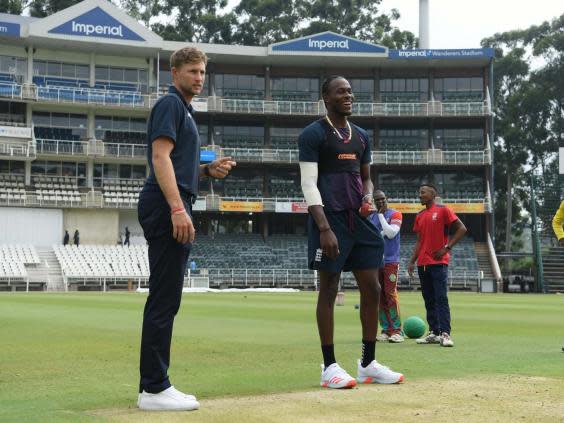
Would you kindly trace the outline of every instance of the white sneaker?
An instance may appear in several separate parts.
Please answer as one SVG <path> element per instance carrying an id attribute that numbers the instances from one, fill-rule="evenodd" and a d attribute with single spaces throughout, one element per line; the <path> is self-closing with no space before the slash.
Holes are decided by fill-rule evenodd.
<path id="1" fill-rule="evenodd" d="M 336 389 L 343 389 L 352 388 L 356 386 L 356 380 L 349 375 L 345 370 L 340 367 L 337 363 L 333 363 L 325 369 L 323 364 L 321 364 L 322 371 L 321 376 L 321 380 L 320 385 L 324 387 Z"/>
<path id="2" fill-rule="evenodd" d="M 200 404 L 193 395 L 185 394 L 179 391 L 172 386 L 167 389 L 156 394 L 152 394 L 144 391 L 138 396 L 138 405 L 139 409 L 149 411 L 189 411 L 199 409 Z"/>
<path id="3" fill-rule="evenodd" d="M 390 337 L 389 336 L 387 333 L 383 332 L 381 334 L 376 337 L 376 341 L 381 342 L 388 342 Z"/>
<path id="4" fill-rule="evenodd" d="M 418 344 L 439 344 L 440 342 L 440 336 L 433 334 L 435 333 L 429 332 L 425 337 L 417 339 L 416 342 Z"/>
<path id="5" fill-rule="evenodd" d="M 404 375 L 391 370 L 387 367 L 380 364 L 374 359 L 366 368 L 362 367 L 360 359 L 358 362 L 358 374 L 356 379 L 359 383 L 366 384 L 374 383 L 385 384 L 394 384 L 404 382 Z"/>
<path id="6" fill-rule="evenodd" d="M 404 342 L 404 338 L 400 333 L 396 333 L 389 337 L 389 342 L 392 343 L 399 343 Z"/>
<path id="7" fill-rule="evenodd" d="M 454 345 L 453 341 L 448 333 L 444 332 L 443 332 L 440 337 L 440 345 L 443 347 L 453 347 Z"/>

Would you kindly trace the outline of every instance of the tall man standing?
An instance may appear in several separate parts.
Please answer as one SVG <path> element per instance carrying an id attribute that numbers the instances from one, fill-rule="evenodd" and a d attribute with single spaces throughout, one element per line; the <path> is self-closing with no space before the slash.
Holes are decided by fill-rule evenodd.
<path id="1" fill-rule="evenodd" d="M 198 192 L 199 178 L 205 176 L 224 179 L 235 164 L 229 157 L 214 161 L 206 165 L 200 165 L 200 142 L 191 104 L 192 98 L 201 92 L 204 82 L 207 57 L 202 51 L 194 48 L 184 48 L 172 53 L 170 60 L 173 85 L 169 89 L 168 94 L 159 99 L 151 111 L 147 129 L 148 159 L 150 174 L 139 197 L 138 210 L 139 220 L 148 243 L 148 252 L 150 269 L 149 292 L 144 311 L 140 359 L 140 381 L 138 403 L 139 408 L 145 410 L 192 410 L 200 408 L 195 396 L 183 394 L 171 385 L 168 375 L 173 322 L 180 305 L 186 264 L 195 233 L 191 215 L 192 207 Z"/>
<path id="2" fill-rule="evenodd" d="M 402 221 L 402 216 L 401 212 L 388 208 L 387 198 L 383 191 L 378 190 L 374 192 L 374 203 L 377 213 L 372 213 L 369 217 L 370 221 L 374 224 L 384 239 L 384 266 L 379 269 L 379 278 L 381 286 L 379 318 L 381 329 L 381 333 L 376 339 L 381 342 L 400 343 L 404 341 L 402 332 L 397 284 L 400 258 L 400 232 Z"/>
<path id="3" fill-rule="evenodd" d="M 299 154 L 302 190 L 308 206 L 308 260 L 310 268 L 319 270 L 320 284 L 316 315 L 324 363 L 322 367 L 321 386 L 331 388 L 353 388 L 357 383 L 397 383 L 403 381 L 403 375 L 392 371 L 375 360 L 375 340 L 378 328 L 377 318 L 380 289 L 378 278 L 378 269 L 381 265 L 383 253 L 383 240 L 373 225 L 359 215 L 359 209 L 363 203 L 371 203 L 373 187 L 370 177 L 370 143 L 366 132 L 348 121 L 347 117 L 351 115 L 354 98 L 349 82 L 341 76 L 333 76 L 326 79 L 322 86 L 322 96 L 328 113 L 325 117 L 307 126 L 299 137 Z M 352 271 L 357 281 L 360 293 L 360 313 L 362 328 L 362 354 L 357 366 L 357 381 L 337 364 L 334 351 L 334 307 L 341 271 Z"/>
<path id="4" fill-rule="evenodd" d="M 408 266 L 408 275 L 413 276 L 415 262 L 417 261 L 419 279 L 425 304 L 429 331 L 428 335 L 417 340 L 417 344 L 439 344 L 444 347 L 450 347 L 454 345 L 450 336 L 451 330 L 451 321 L 450 310 L 447 293 L 448 281 L 448 267 L 451 249 L 463 237 L 467 230 L 465 226 L 451 210 L 445 206 L 436 204 L 435 200 L 437 193 L 436 187 L 432 184 L 426 183 L 420 186 L 419 193 L 420 202 L 426 208 L 417 214 L 413 230 L 417 235 L 416 244 Z M 450 241 L 448 235 L 451 227 L 455 231 Z"/>

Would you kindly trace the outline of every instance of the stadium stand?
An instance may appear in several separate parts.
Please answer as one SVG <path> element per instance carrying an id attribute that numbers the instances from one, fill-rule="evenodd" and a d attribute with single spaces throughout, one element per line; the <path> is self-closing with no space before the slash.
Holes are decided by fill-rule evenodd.
<path id="1" fill-rule="evenodd" d="M 129 207 L 137 204 L 139 193 L 144 183 L 144 180 L 129 179 L 127 180 L 116 180 L 108 179 L 103 181 L 103 195 L 105 203 L 111 205 Z"/>
<path id="2" fill-rule="evenodd" d="M 34 246 L 14 245 L 0 245 L 0 290 L 15 290 L 19 287 L 24 287 L 29 291 L 29 277 L 25 265 L 34 265 L 39 264 L 40 260 L 36 250 Z"/>
<path id="3" fill-rule="evenodd" d="M 120 246 L 107 246 L 85 245 L 78 247 L 69 245 L 65 246 L 55 245 L 53 249 L 60 264 L 65 283 L 69 288 L 82 289 L 95 288 L 104 290 L 118 287 L 122 288 L 127 287 L 130 282 L 134 282 L 136 286 L 146 285 L 149 273 L 147 250 L 145 246 L 133 245 L 128 247 Z"/>

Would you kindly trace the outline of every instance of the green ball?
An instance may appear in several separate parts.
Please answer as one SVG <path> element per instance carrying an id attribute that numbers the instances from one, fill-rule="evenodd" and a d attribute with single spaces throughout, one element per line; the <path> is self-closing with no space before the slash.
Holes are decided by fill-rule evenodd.
<path id="1" fill-rule="evenodd" d="M 408 338 L 418 338 L 424 335 L 426 329 L 426 325 L 424 321 L 419 317 L 415 316 L 411 316 L 406 319 L 403 324 L 403 330 L 405 334 Z"/>

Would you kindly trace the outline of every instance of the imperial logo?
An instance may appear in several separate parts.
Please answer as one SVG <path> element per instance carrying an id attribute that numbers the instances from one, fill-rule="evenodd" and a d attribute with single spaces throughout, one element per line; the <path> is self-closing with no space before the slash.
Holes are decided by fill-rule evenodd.
<path id="1" fill-rule="evenodd" d="M 399 57 L 427 57 L 427 52 L 424 50 L 399 50 L 398 53 Z"/>
<path id="2" fill-rule="evenodd" d="M 0 32 L 5 33 L 9 32 L 8 31 L 8 28 L 5 26 L 0 26 Z"/>
<path id="3" fill-rule="evenodd" d="M 349 50 L 349 39 L 343 40 L 318 40 L 308 39 L 308 46 L 311 48 L 317 48 L 320 50 L 327 48 L 337 48 Z"/>
<path id="4" fill-rule="evenodd" d="M 73 20 L 72 23 L 72 32 L 75 33 L 87 35 L 87 36 L 92 34 L 101 35 L 108 35 L 123 38 L 123 30 L 122 25 L 115 26 L 101 25 L 95 25 L 89 24 L 79 23 Z"/>

